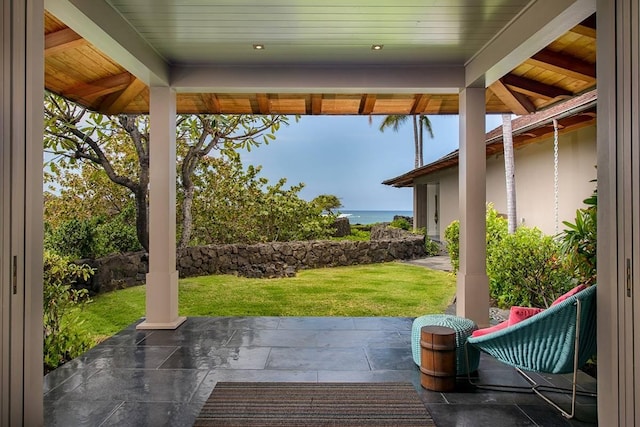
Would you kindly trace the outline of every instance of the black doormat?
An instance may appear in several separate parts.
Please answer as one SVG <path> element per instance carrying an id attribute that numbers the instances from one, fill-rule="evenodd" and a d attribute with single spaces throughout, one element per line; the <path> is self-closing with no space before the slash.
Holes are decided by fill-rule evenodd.
<path id="1" fill-rule="evenodd" d="M 412 384 L 408 383 L 278 383 L 221 382 L 216 385 L 195 422 L 194 426 L 387 426 L 434 426 L 433 420 Z"/>

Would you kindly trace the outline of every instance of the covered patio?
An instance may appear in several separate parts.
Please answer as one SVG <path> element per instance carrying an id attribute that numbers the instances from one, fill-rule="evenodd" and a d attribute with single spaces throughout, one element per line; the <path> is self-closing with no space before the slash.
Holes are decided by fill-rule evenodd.
<path id="1" fill-rule="evenodd" d="M 45 426 L 191 426 L 217 382 L 355 382 L 412 382 L 438 427 L 473 426 L 597 426 L 597 405 L 595 397 L 581 397 L 578 401 L 576 418 L 568 421 L 533 393 L 515 393 L 475 389 L 467 384 L 466 378 L 458 379 L 456 391 L 444 393 L 426 390 L 420 386 L 420 373 L 411 356 L 411 318 L 284 317 L 190 317 L 176 330 L 138 330 L 132 325 L 68 364 L 62 366 L 45 377 L 44 400 Z M 527 385 L 514 369 L 483 355 L 479 371 L 480 381 L 516 385 Z M 570 382 L 569 376 L 536 376 L 541 382 L 567 387 Z M 581 373 L 580 384 L 586 391 L 596 391 L 595 379 Z M 569 408 L 569 398 L 562 401 Z"/>
<path id="2" fill-rule="evenodd" d="M 543 108 L 595 86 L 595 52 L 583 48 L 588 38 L 594 46 L 597 26 L 598 126 L 598 349 L 598 420 L 601 425 L 640 425 L 637 360 L 640 298 L 634 292 L 639 270 L 638 122 L 640 116 L 638 93 L 639 6 L 635 0 L 556 0 L 487 0 L 476 4 L 403 1 L 390 5 L 332 2 L 317 7 L 301 0 L 280 0 L 268 3 L 245 1 L 232 5 L 182 0 L 152 1 L 114 0 L 3 0 L 2 174 L 2 316 L 0 425 L 41 425 L 56 396 L 78 397 L 84 388 L 131 390 L 131 399 L 107 400 L 102 410 L 106 426 L 118 410 L 145 413 L 133 386 L 117 380 L 133 372 L 159 381 L 139 381 L 150 400 L 174 401 L 172 396 L 161 397 L 167 386 L 163 364 L 189 360 L 205 369 L 176 369 L 174 375 L 192 375 L 191 387 L 212 387 L 217 370 L 182 347 L 190 331 L 208 327 L 217 338 L 190 341 L 188 348 L 218 348 L 222 366 L 230 355 L 223 352 L 236 336 L 261 337 L 270 349 L 260 373 L 296 359 L 292 356 L 276 357 L 280 348 L 295 347 L 268 341 L 285 330 L 292 336 L 296 319 L 272 319 L 267 330 L 237 325 L 252 319 L 186 319 L 178 314 L 178 277 L 175 267 L 175 129 L 176 113 L 333 114 L 459 114 L 461 240 L 456 313 L 486 327 L 489 323 L 488 281 L 485 265 L 485 113 L 508 112 L 522 114 Z M 142 321 L 46 380 L 44 406 L 42 395 L 42 100 L 45 87 L 95 110 L 110 113 L 149 113 L 151 122 L 150 167 L 150 248 L 146 315 Z M 374 341 L 391 352 L 402 338 L 401 319 L 392 319 L 358 345 L 375 373 Z M 335 333 L 323 320 L 298 320 L 311 333 L 314 352 L 321 348 L 320 336 Z M 435 415 L 456 396 L 422 394 Z M 476 401 L 458 407 L 477 410 L 497 397 L 474 392 Z M 198 405 L 196 388 L 175 400 L 192 409 Z M 392 341 L 380 341 L 375 334 L 388 327 L 398 334 Z M 529 413 L 511 397 L 504 413 Z M 366 329 L 354 319 L 346 319 L 351 335 Z M 380 356 L 380 364 L 404 360 L 401 354 Z M 407 375 L 401 364 L 391 369 L 392 375 Z M 344 338 L 324 342 L 328 347 L 344 345 Z M 250 353 L 238 355 L 237 361 L 256 361 Z M 524 424 L 547 422 L 532 414 Z M 117 350 L 118 339 L 132 345 L 126 350 Z M 61 402 L 58 414 L 68 413 Z M 312 370 L 320 382 L 320 369 Z M 277 374 L 298 369 L 282 368 Z"/>

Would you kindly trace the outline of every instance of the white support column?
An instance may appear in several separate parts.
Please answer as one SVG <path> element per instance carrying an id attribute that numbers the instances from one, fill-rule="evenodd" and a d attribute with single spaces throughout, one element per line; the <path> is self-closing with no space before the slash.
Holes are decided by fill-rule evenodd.
<path id="1" fill-rule="evenodd" d="M 414 184 L 413 199 L 413 212 L 414 218 L 413 223 L 413 227 L 417 229 L 424 227 L 426 228 L 428 224 L 428 211 L 427 207 L 428 203 L 427 196 L 427 184 Z"/>
<path id="2" fill-rule="evenodd" d="M 138 325 L 137 329 L 175 329 L 187 319 L 178 316 L 178 274 L 176 267 L 176 92 L 169 87 L 152 87 L 150 89 L 150 149 L 149 236 L 149 271 L 146 284 L 146 320 Z"/>
<path id="3" fill-rule="evenodd" d="M 485 88 L 466 88 L 460 92 L 460 135 L 459 182 L 460 240 L 460 266 L 457 278 L 457 315 L 471 319 L 480 327 L 489 326 L 489 295 L 488 278 L 486 272 L 486 224 L 485 220 L 486 188 L 485 114 Z"/>

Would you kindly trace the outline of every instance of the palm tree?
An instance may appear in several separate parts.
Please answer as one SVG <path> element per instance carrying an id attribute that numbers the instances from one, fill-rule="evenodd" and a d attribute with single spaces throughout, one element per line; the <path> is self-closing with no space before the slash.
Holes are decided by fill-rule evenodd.
<path id="1" fill-rule="evenodd" d="M 510 233 L 514 233 L 517 225 L 516 202 L 515 171 L 515 164 L 513 148 L 513 140 L 511 118 L 510 114 L 502 114 L 503 124 L 503 140 L 504 154 L 505 170 L 507 205 L 508 231 Z"/>
<path id="2" fill-rule="evenodd" d="M 387 115 L 380 125 L 379 129 L 382 133 L 387 128 L 391 128 L 392 130 L 397 132 L 402 124 L 403 125 L 411 116 L 413 126 L 415 150 L 415 168 L 423 166 L 423 138 L 424 130 L 427 130 L 431 138 L 433 138 L 433 133 L 431 123 L 429 119 L 426 115 L 420 114 L 418 115 Z"/>

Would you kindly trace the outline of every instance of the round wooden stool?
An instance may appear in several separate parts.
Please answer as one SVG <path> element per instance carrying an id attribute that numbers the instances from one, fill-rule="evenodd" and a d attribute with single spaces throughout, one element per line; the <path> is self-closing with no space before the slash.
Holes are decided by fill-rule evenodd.
<path id="1" fill-rule="evenodd" d="M 421 338 L 420 342 L 421 348 L 421 384 L 424 388 L 435 391 L 447 392 L 455 390 L 456 378 L 456 331 L 452 328 L 440 326 L 425 326 L 421 328 Z"/>

